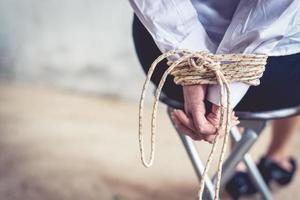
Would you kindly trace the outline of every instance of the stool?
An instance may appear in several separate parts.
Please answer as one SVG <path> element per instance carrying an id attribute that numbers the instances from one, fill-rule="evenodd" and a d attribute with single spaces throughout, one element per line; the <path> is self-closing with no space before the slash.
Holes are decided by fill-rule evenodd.
<path id="1" fill-rule="evenodd" d="M 286 118 L 300 114 L 300 106 L 296 107 L 264 112 L 234 112 L 241 122 L 239 126 L 246 128 L 243 134 L 241 134 L 237 127 L 231 127 L 230 134 L 235 143 L 230 154 L 222 166 L 223 170 L 221 182 L 221 187 L 224 187 L 233 175 L 234 174 L 236 165 L 241 161 L 245 163 L 246 167 L 248 168 L 248 172 L 253 182 L 264 200 L 273 200 L 272 195 L 268 187 L 264 181 L 257 168 L 255 163 L 252 159 L 248 152 L 251 148 L 264 128 L 269 120 Z M 199 181 L 201 180 L 204 169 L 204 165 L 200 158 L 192 139 L 184 134 L 174 126 L 179 136 L 190 159 Z M 213 184 L 216 177 L 215 174 L 212 178 L 204 177 L 205 183 L 204 193 L 203 198 L 206 200 L 213 200 L 215 188 Z M 184 107 L 182 103 L 171 99 L 162 93 L 160 97 L 160 101 L 168 106 L 167 111 L 170 118 L 173 109 L 183 109 Z"/>

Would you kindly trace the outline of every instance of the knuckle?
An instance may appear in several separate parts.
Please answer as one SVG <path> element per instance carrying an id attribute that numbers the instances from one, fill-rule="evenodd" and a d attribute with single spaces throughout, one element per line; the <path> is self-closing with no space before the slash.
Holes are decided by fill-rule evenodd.
<path id="1" fill-rule="evenodd" d="M 205 127 L 201 126 L 203 125 L 198 125 L 197 128 L 197 132 L 201 133 L 200 134 L 205 132 L 206 131 Z"/>

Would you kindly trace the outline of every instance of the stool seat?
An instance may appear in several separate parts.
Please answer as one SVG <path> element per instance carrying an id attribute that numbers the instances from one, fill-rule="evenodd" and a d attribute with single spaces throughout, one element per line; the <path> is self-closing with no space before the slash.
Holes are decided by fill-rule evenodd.
<path id="1" fill-rule="evenodd" d="M 275 110 L 267 111 L 252 112 L 244 111 L 237 111 L 235 112 L 237 117 L 239 117 L 239 119 L 248 120 L 270 120 L 286 118 L 298 115 L 300 115 L 300 106 L 295 106 L 297 107 L 284 108 Z"/>
<path id="2" fill-rule="evenodd" d="M 237 117 L 241 120 L 269 120 L 285 118 L 294 116 L 299 115 L 300 115 L 300 104 L 299 106 L 274 110 L 268 111 L 251 112 L 245 111 L 236 111 L 235 113 Z M 163 93 L 161 93 L 159 100 L 163 103 L 173 108 L 180 109 L 184 110 L 184 105 L 180 102 L 172 99 L 168 97 Z"/>

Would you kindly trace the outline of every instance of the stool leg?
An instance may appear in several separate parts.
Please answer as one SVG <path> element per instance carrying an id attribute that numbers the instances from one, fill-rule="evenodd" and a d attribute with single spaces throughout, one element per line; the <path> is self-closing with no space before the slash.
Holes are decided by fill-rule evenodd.
<path id="1" fill-rule="evenodd" d="M 256 187 L 260 192 L 264 200 L 273 200 L 272 195 L 266 184 L 261 176 L 259 171 L 256 166 L 255 162 L 254 162 L 249 154 L 245 154 L 243 160 L 248 169 L 248 171 L 252 180 L 256 186 Z M 237 142 L 240 140 L 241 140 L 241 135 L 238 130 L 237 127 L 233 127 L 232 131 L 231 129 L 231 134 L 234 141 Z"/>
<path id="2" fill-rule="evenodd" d="M 264 200 L 273 200 L 272 195 L 268 187 L 261 176 L 261 175 L 258 169 L 257 169 L 256 165 L 249 154 L 246 154 L 243 160 L 246 165 L 248 169 L 248 171 L 252 180 L 256 186 L 257 188 L 260 192 Z"/>
<path id="3" fill-rule="evenodd" d="M 178 134 L 181 140 L 190 159 L 192 163 L 194 169 L 197 175 L 199 181 L 199 183 L 202 178 L 202 175 L 204 170 L 204 166 L 200 158 L 197 150 L 192 140 L 187 136 L 183 134 L 175 127 L 176 131 Z M 213 184 L 210 178 L 206 176 L 205 179 L 204 199 L 207 200 L 213 199 L 214 195 L 214 191 L 215 189 Z M 172 108 L 168 108 L 168 113 L 170 118 L 171 114 Z"/>
<path id="4" fill-rule="evenodd" d="M 234 174 L 236 165 L 242 160 L 243 160 L 245 154 L 248 152 L 255 142 L 257 138 L 257 136 L 254 131 L 249 131 L 246 131 L 241 138 L 234 146 L 230 154 L 226 160 L 223 165 L 223 171 L 222 175 L 221 184 L 223 186 L 227 183 L 232 176 Z M 215 175 L 214 178 L 213 180 L 215 180 Z"/>

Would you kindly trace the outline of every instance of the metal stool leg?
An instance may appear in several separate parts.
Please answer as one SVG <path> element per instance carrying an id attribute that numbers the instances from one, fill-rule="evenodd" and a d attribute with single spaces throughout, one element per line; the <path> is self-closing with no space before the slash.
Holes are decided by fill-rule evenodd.
<path id="1" fill-rule="evenodd" d="M 232 138 L 237 144 L 229 158 L 225 160 L 224 167 L 222 185 L 226 183 L 233 173 L 235 167 L 242 158 L 247 167 L 251 177 L 257 188 L 261 192 L 263 199 L 268 200 L 272 200 L 272 196 L 267 186 L 261 176 L 255 164 L 251 158 L 247 153 L 256 140 L 257 135 L 253 130 L 248 130 L 242 137 L 237 128 L 238 127 L 233 127 L 231 131 Z M 183 134 L 175 128 L 187 152 L 199 180 L 201 180 L 204 169 L 204 165 L 200 159 L 199 155 L 195 146 L 191 139 L 187 136 Z M 213 183 L 209 177 L 205 177 L 205 192 L 204 190 L 205 199 L 213 199 L 214 195 L 214 187 Z M 168 107 L 168 113 L 170 118 L 172 108 Z"/>
<path id="2" fill-rule="evenodd" d="M 256 186 L 256 187 L 260 192 L 264 200 L 273 200 L 272 195 L 266 184 L 261 176 L 259 171 L 256 166 L 255 162 L 254 162 L 249 154 L 245 154 L 243 160 L 247 167 L 252 180 Z M 233 128 L 231 131 L 232 137 L 235 142 L 238 142 L 240 139 L 241 141 L 241 135 L 238 130 L 237 127 L 233 127 Z"/>
<path id="3" fill-rule="evenodd" d="M 236 143 L 231 151 L 230 155 L 228 157 L 224 163 L 223 166 L 223 172 L 221 181 L 221 185 L 223 186 L 227 183 L 234 173 L 235 172 L 235 168 L 238 163 L 243 160 L 245 154 L 248 152 L 255 142 L 257 138 L 257 134 L 253 131 L 248 131 L 246 132 L 245 132 L 239 142 Z M 212 180 L 215 180 L 215 176 L 214 179 Z"/>
<path id="4" fill-rule="evenodd" d="M 181 140 L 190 159 L 192 163 L 194 169 L 197 175 L 199 181 L 201 180 L 203 171 L 204 171 L 204 166 L 200 158 L 197 150 L 192 140 L 187 136 L 183 134 L 178 130 L 175 128 Z M 214 195 L 214 191 L 215 189 L 213 184 L 210 178 L 209 177 L 205 177 L 205 181 L 204 198 L 207 200 L 213 199 Z M 169 116 L 169 118 L 172 110 L 171 108 L 170 108 L 168 108 L 168 112 Z"/>

